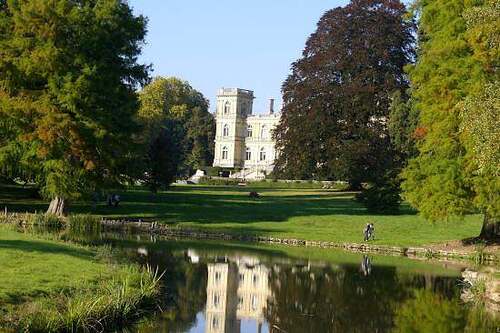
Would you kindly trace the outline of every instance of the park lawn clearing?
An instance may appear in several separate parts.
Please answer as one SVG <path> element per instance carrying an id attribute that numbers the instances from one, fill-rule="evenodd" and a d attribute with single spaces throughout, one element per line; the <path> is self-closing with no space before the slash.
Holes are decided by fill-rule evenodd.
<path id="1" fill-rule="evenodd" d="M 176 227 L 228 233 L 344 243 L 360 243 L 363 239 L 363 229 L 367 223 L 374 222 L 376 240 L 369 242 L 378 245 L 405 246 L 420 246 L 443 243 L 465 239 L 479 235 L 482 223 L 481 216 L 471 215 L 461 219 L 432 223 L 419 216 L 404 203 L 397 215 L 369 213 L 362 205 L 354 200 L 354 193 L 317 189 L 296 189 L 260 188 L 229 186 L 188 186 L 173 186 L 167 191 L 160 192 L 154 197 L 145 188 L 135 187 L 119 192 L 122 200 L 118 207 L 109 207 L 102 203 L 93 211 L 89 202 L 76 202 L 71 207 L 71 213 L 90 213 L 109 218 L 118 218 L 151 219 Z M 43 211 L 48 204 L 38 199 L 28 199 L 17 192 L 16 195 L 0 194 L 0 207 L 7 206 L 9 210 L 22 211 Z M 260 198 L 250 198 L 248 194 L 252 191 L 258 191 Z"/>

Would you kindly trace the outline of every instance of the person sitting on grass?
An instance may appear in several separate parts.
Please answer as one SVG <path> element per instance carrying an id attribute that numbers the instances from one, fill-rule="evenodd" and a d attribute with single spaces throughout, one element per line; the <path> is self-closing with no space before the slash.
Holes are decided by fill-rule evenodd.
<path id="1" fill-rule="evenodd" d="M 121 200 L 120 196 L 118 194 L 114 194 L 113 197 L 113 199 L 112 199 L 114 207 L 117 207 Z"/>

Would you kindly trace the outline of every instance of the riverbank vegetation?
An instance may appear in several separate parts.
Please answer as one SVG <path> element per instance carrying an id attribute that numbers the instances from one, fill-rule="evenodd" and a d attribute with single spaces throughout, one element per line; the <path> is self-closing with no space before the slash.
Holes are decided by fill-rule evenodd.
<path id="1" fill-rule="evenodd" d="M 11 225 L 2 224 L 0 228 L 0 261 L 2 265 L 2 274 L 0 274 L 0 327 L 7 329 L 24 330 L 31 332 L 71 332 L 85 330 L 97 330 L 121 326 L 140 317 L 144 308 L 152 307 L 159 292 L 159 273 L 151 269 L 120 263 L 116 255 L 110 247 L 89 247 L 63 241 L 55 234 L 20 233 Z"/>

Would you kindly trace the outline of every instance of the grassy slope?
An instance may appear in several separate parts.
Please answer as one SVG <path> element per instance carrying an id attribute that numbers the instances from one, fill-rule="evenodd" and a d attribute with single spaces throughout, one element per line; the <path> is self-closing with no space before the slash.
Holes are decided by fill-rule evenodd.
<path id="1" fill-rule="evenodd" d="M 0 285 L 0 306 L 31 300 L 41 296 L 57 293 L 64 289 L 71 289 L 76 287 L 80 284 L 97 280 L 109 271 L 104 263 L 100 263 L 94 260 L 95 253 L 82 247 L 49 240 L 39 239 L 33 236 L 20 233 L 10 230 L 6 227 L 0 226 L 0 260 L 1 264 Z"/>
<path id="2" fill-rule="evenodd" d="M 133 217 L 154 218 L 169 224 L 185 227 L 203 228 L 233 232 L 291 238 L 341 242 L 362 242 L 362 231 L 365 224 L 371 221 L 375 223 L 377 241 L 373 242 L 379 244 L 411 246 L 442 242 L 475 236 L 479 234 L 481 223 L 479 216 L 468 216 L 463 220 L 436 224 L 432 224 L 417 216 L 414 212 L 404 205 L 399 215 L 371 215 L 360 205 L 352 200 L 352 194 L 324 190 L 304 189 L 257 189 L 262 198 L 254 199 L 247 197 L 252 188 L 193 186 L 176 186 L 169 191 L 160 193 L 154 200 L 147 191 L 139 189 L 130 190 L 122 194 L 122 202 L 118 208 L 113 208 L 99 205 L 93 213 L 110 217 Z M 0 194 L 0 207 L 6 205 L 12 210 L 24 211 L 43 210 L 48 206 L 43 201 L 24 198 L 22 193 L 10 190 Z M 90 204 L 81 202 L 73 205 L 72 212 L 78 213 L 91 212 Z"/>

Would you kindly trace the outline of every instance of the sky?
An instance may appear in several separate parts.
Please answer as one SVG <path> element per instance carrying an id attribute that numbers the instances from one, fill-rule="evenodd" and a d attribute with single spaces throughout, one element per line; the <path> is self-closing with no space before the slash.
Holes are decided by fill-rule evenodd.
<path id="1" fill-rule="evenodd" d="M 175 76 L 188 81 L 192 87 L 201 92 L 210 102 L 213 113 L 217 89 L 221 87 L 235 87 L 253 90 L 256 97 L 253 110 L 256 114 L 268 112 L 268 98 L 275 98 L 278 108 L 281 104 L 281 85 L 290 72 L 290 64 L 300 57 L 308 36 L 315 30 L 317 22 L 324 12 L 329 9 L 347 4 L 348 0 L 155 0 L 128 0 L 134 12 L 148 17 L 148 32 L 140 61 L 153 65 L 153 76 Z"/>

